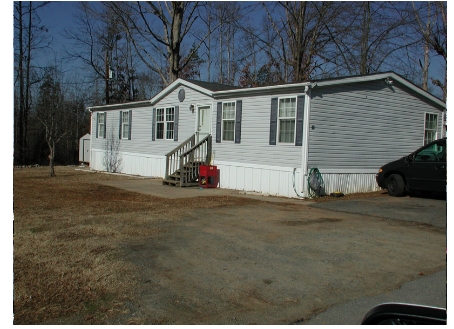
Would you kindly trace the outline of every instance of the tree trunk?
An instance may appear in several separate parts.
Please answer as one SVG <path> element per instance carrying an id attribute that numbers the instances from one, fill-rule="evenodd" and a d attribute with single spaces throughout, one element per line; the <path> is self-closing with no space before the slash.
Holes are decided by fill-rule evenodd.
<path id="1" fill-rule="evenodd" d="M 428 79 L 429 73 L 428 75 L 429 69 L 429 46 L 427 40 L 428 39 L 425 39 L 424 44 L 424 63 L 422 69 L 422 73 L 423 77 L 422 82 L 422 89 L 426 91 L 428 90 Z"/>
<path id="2" fill-rule="evenodd" d="M 169 61 L 170 59 L 170 83 L 178 79 L 180 70 L 180 61 L 181 57 L 180 53 L 181 43 L 181 29 L 183 21 L 184 10 L 184 6 L 185 6 L 183 2 L 172 2 L 172 14 L 173 16 L 171 30 L 170 47 L 169 51 L 170 55 Z"/>
<path id="3" fill-rule="evenodd" d="M 50 152 L 49 157 L 49 161 L 50 177 L 54 177 L 56 176 L 54 168 L 54 164 L 55 148 L 55 143 L 54 141 L 50 141 L 49 144 Z"/>
<path id="4" fill-rule="evenodd" d="M 208 36 L 207 45 L 207 81 L 210 82 L 211 82 L 211 32 Z M 208 31 L 211 31 L 211 10 L 208 17 Z"/>
<path id="5" fill-rule="evenodd" d="M 23 33 L 22 2 L 18 2 L 18 17 L 19 21 L 18 25 L 19 29 L 18 33 L 19 37 L 18 44 L 19 42 L 19 56 L 18 63 L 19 85 L 18 124 L 18 131 L 16 137 L 16 141 L 15 154 L 17 158 L 15 160 L 23 163 L 24 159 L 23 157 L 24 153 L 23 144 L 24 126 L 25 96 L 24 98 L 25 89 L 24 72 L 23 65 L 24 61 L 23 38 Z"/>
<path id="6" fill-rule="evenodd" d="M 370 24 L 371 19 L 370 6 L 370 2 L 364 2 L 363 7 L 364 5 L 363 20 L 363 25 L 361 45 L 360 71 L 360 75 L 364 75 L 368 74 L 368 48 L 369 44 Z"/>
<path id="7" fill-rule="evenodd" d="M 428 16 L 427 20 L 426 29 L 424 32 L 424 63 L 422 69 L 423 80 L 422 83 L 422 88 L 427 91 L 428 89 L 429 67 L 429 42 L 431 26 L 430 25 L 430 4 L 429 2 L 428 11 Z"/>

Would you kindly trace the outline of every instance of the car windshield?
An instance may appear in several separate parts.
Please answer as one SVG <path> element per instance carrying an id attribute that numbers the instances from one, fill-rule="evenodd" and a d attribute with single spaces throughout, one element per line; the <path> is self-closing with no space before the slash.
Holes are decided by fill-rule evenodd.
<path id="1" fill-rule="evenodd" d="M 435 143 L 423 149 L 416 153 L 414 157 L 414 161 L 420 162 L 431 161 L 446 161 L 446 147 L 444 143 L 440 142 L 441 143 Z"/>

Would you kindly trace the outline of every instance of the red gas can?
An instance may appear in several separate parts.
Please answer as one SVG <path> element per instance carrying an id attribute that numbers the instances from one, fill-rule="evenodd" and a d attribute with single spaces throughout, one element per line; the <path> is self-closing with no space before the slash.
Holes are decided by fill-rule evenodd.
<path id="1" fill-rule="evenodd" d="M 217 187 L 219 182 L 218 175 L 218 171 L 217 166 L 213 166 L 201 165 L 199 168 L 199 186 L 205 188 L 215 188 Z"/>

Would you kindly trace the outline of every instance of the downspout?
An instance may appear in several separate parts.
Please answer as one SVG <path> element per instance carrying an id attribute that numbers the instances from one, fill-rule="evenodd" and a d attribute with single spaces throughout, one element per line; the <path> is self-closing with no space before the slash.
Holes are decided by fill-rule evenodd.
<path id="1" fill-rule="evenodd" d="M 304 109 L 303 128 L 302 151 L 301 176 L 302 196 L 308 199 L 309 194 L 307 182 L 308 174 L 308 160 L 309 138 L 309 134 L 310 124 L 309 124 L 311 104 L 311 89 L 312 85 L 306 85 L 305 88 L 305 98 Z"/>

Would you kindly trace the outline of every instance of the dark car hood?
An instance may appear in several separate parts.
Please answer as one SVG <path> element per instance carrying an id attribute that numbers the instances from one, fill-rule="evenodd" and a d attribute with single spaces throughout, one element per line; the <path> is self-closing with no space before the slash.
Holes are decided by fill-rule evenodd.
<path id="1" fill-rule="evenodd" d="M 397 160 L 387 163 L 386 165 L 382 166 L 383 171 L 387 171 L 391 169 L 397 169 L 408 165 L 408 160 L 405 160 L 410 156 L 405 156 Z"/>

